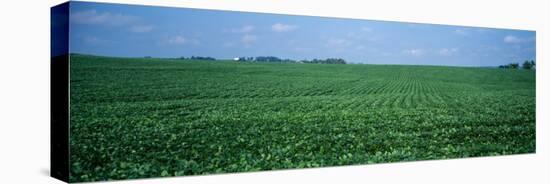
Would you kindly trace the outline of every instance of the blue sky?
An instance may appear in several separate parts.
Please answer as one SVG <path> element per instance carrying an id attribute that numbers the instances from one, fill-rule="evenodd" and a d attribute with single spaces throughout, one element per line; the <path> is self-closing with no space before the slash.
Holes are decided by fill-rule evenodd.
<path id="1" fill-rule="evenodd" d="M 94 3 L 84 2 L 72 2 L 70 12 L 70 52 L 75 53 L 128 57 L 137 57 L 150 56 L 154 57 L 207 56 L 223 59 L 244 56 L 274 56 L 291 59 L 342 58 L 351 63 L 443 65 L 460 66 L 495 66 L 507 63 L 535 59 L 535 32 L 531 31 L 438 25 L 395 22 L 300 16 L 208 10 Z"/>

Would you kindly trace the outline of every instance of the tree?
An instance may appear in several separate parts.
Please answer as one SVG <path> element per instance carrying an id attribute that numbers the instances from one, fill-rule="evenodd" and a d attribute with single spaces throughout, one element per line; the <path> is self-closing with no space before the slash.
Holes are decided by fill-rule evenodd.
<path id="1" fill-rule="evenodd" d="M 191 56 L 190 59 L 193 60 L 206 60 L 213 61 L 217 59 L 210 57 L 195 56 Z"/>
<path id="2" fill-rule="evenodd" d="M 510 63 L 509 66 L 509 68 L 516 69 L 519 67 L 519 63 Z"/>
<path id="3" fill-rule="evenodd" d="M 279 62 L 283 61 L 279 58 L 274 56 L 259 56 L 255 58 L 255 61 L 262 62 Z"/>
<path id="4" fill-rule="evenodd" d="M 326 64 L 346 64 L 346 61 L 344 59 L 338 58 L 329 58 L 325 59 L 314 59 L 310 61 L 306 60 L 302 60 L 303 63 L 309 63 Z"/>
<path id="5" fill-rule="evenodd" d="M 527 69 L 529 70 L 533 67 L 534 63 L 535 62 L 526 60 L 523 64 L 522 67 L 523 69 Z"/>
<path id="6" fill-rule="evenodd" d="M 525 60 L 521 66 L 524 69 L 533 69 L 535 67 L 535 63 L 534 60 L 528 61 L 530 60 Z M 519 63 L 508 63 L 510 64 L 503 65 L 499 65 L 498 68 L 509 69 L 518 69 L 520 67 Z"/>

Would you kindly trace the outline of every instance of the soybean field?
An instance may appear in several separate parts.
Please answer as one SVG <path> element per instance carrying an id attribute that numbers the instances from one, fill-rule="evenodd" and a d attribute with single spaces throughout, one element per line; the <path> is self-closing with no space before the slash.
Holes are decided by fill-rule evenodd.
<path id="1" fill-rule="evenodd" d="M 535 71 L 492 68 L 398 65 L 266 63 L 242 63 L 230 61 L 208 61 L 142 58 L 119 58 L 72 54 L 70 61 L 70 181 L 90 181 L 253 171 L 441 159 L 531 153 L 535 153 Z"/>

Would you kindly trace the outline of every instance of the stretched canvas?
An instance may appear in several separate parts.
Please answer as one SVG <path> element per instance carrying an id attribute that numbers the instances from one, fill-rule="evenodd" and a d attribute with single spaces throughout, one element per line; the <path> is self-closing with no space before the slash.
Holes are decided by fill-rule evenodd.
<path id="1" fill-rule="evenodd" d="M 71 1 L 51 8 L 51 175 L 67 182 L 81 182 L 198 175 L 412 161 L 535 153 L 535 108 L 536 36 L 535 31 L 321 17 L 101 3 Z"/>

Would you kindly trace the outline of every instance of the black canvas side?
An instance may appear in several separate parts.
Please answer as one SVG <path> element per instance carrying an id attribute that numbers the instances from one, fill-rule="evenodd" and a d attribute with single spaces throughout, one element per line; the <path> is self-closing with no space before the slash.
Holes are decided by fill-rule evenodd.
<path id="1" fill-rule="evenodd" d="M 51 158 L 51 176 L 65 182 L 69 182 L 69 55 L 69 2 L 51 8 L 51 46 L 50 91 L 51 95 L 50 99 L 51 127 L 50 134 Z"/>

